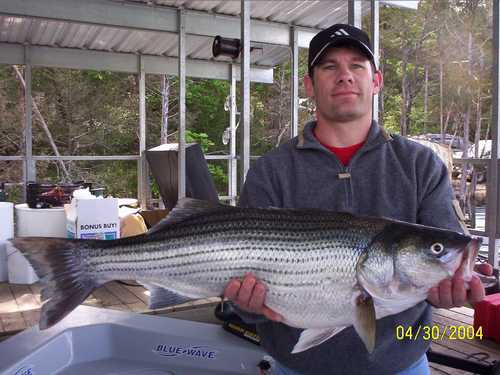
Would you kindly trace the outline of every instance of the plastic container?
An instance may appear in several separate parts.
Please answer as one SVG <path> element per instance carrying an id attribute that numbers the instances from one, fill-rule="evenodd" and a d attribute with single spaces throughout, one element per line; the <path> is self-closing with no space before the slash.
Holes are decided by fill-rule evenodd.
<path id="1" fill-rule="evenodd" d="M 258 375 L 258 365 L 266 355 L 263 349 L 224 331 L 220 325 L 194 322 L 166 317 L 144 315 L 130 312 L 124 312 L 86 306 L 80 306 L 52 328 L 41 331 L 37 327 L 33 327 L 0 343 L 0 375 L 29 374 L 84 375 L 91 374 L 116 375 Z"/>
<path id="2" fill-rule="evenodd" d="M 38 281 L 38 277 L 29 263 L 19 250 L 13 246 L 10 242 L 6 242 L 6 247 L 8 276 L 8 280 L 10 284 L 32 284 Z"/>
<path id="3" fill-rule="evenodd" d="M 5 240 L 12 238 L 14 234 L 14 222 L 13 215 L 14 217 L 13 203 L 7 202 L 0 202 L 0 282 L 8 281 L 8 274 L 7 257 L 6 250 L 7 244 Z"/>
<path id="4" fill-rule="evenodd" d="M 27 204 L 19 204 L 15 206 L 16 220 L 16 235 L 19 237 L 27 237 L 31 236 L 40 237 L 55 237 L 66 238 L 66 219 L 65 212 L 63 207 L 40 209 L 29 208 Z M 31 284 L 39 280 L 31 266 L 22 254 L 8 242 L 6 249 L 7 255 L 8 278 L 10 284 Z"/>
<path id="5" fill-rule="evenodd" d="M 66 217 L 64 207 L 49 208 L 43 209 L 35 209 L 29 208 L 27 204 L 19 204 L 15 206 L 16 218 L 16 235 L 20 237 L 34 236 L 43 237 L 55 237 L 66 238 Z"/>
<path id="6" fill-rule="evenodd" d="M 500 343 L 500 292 L 486 296 L 481 302 L 475 304 L 474 309 L 474 321 L 473 325 L 476 332 L 481 326 L 484 338 L 488 338 Z"/>

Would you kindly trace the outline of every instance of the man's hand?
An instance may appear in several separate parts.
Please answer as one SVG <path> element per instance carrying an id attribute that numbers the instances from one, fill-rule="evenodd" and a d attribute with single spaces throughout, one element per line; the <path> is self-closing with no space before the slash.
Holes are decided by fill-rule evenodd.
<path id="1" fill-rule="evenodd" d="M 427 300 L 433 305 L 440 308 L 462 307 L 467 302 L 473 304 L 482 300 L 485 295 L 485 290 L 481 281 L 477 275 L 473 275 L 469 283 L 470 290 L 468 292 L 465 286 L 465 282 L 457 270 L 453 278 L 444 280 L 437 286 L 430 289 Z M 476 265 L 475 270 L 480 273 L 489 276 L 493 274 L 493 268 L 490 264 L 485 263 Z"/>
<path id="2" fill-rule="evenodd" d="M 264 305 L 266 294 L 266 287 L 251 274 L 247 274 L 242 280 L 233 279 L 227 285 L 224 292 L 224 296 L 235 303 L 239 308 L 247 312 L 263 315 L 270 320 L 280 322 L 282 319 L 281 315 L 270 309 Z"/>

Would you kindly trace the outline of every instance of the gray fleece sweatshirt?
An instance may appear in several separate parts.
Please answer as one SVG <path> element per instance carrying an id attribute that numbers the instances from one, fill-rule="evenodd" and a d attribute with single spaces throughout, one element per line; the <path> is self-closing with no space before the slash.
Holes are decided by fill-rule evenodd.
<path id="1" fill-rule="evenodd" d="M 452 204 L 453 195 L 446 168 L 433 151 L 426 147 L 399 136 L 390 136 L 373 121 L 365 144 L 354 156 L 347 167 L 343 166 L 337 157 L 319 143 L 312 132 L 316 122 L 311 122 L 305 125 L 304 133 L 258 159 L 249 171 L 240 199 L 240 205 L 247 207 L 318 208 L 374 216 L 383 216 L 409 222 L 462 231 Z M 395 336 L 397 325 L 402 324 L 406 327 L 432 324 L 430 307 L 425 301 L 410 309 L 377 321 L 376 351 L 369 356 L 363 344 L 352 327 L 344 330 L 323 344 L 302 353 L 290 354 L 302 330 L 266 320 L 258 322 L 257 327 L 263 346 L 269 354 L 285 366 L 303 374 L 393 374 L 407 368 L 425 353 L 431 343 L 421 339 L 398 341 Z"/>

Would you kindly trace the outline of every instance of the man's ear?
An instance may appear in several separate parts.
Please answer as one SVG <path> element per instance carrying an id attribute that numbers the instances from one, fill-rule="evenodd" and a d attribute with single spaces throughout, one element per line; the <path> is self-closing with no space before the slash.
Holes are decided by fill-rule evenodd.
<path id="1" fill-rule="evenodd" d="M 304 77 L 304 86 L 306 94 L 308 97 L 314 99 L 314 92 L 313 81 L 311 77 L 307 74 L 305 74 Z"/>
<path id="2" fill-rule="evenodd" d="M 381 90 L 383 86 L 383 78 L 382 73 L 378 70 L 374 73 L 373 84 L 373 95 L 374 95 L 378 94 Z"/>

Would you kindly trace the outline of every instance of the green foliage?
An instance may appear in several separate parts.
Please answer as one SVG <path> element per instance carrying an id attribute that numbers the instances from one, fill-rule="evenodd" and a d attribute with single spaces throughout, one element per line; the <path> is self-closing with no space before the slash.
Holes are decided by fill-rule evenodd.
<path id="1" fill-rule="evenodd" d="M 380 12 L 381 46 L 381 65 L 384 75 L 384 100 L 383 123 L 389 132 L 399 133 L 401 121 L 405 120 L 410 134 L 440 131 L 441 103 L 444 119 L 449 118 L 447 132 L 463 134 L 465 112 L 473 103 L 470 128 L 471 141 L 474 135 L 477 116 L 489 117 L 492 91 L 491 0 L 421 0 L 417 12 L 391 7 L 382 7 Z M 83 71 L 47 68 L 33 68 L 33 95 L 61 155 L 138 155 L 139 98 L 138 79 L 133 75 L 103 71 Z M 230 88 L 227 81 L 188 78 L 186 82 L 186 141 L 199 143 L 205 154 L 229 154 L 229 146 L 222 143 L 222 136 L 229 123 L 229 114 L 224 107 Z M 290 62 L 275 67 L 273 84 L 251 84 L 251 155 L 260 155 L 290 139 Z M 24 93 L 12 67 L 0 65 L 0 155 L 22 155 L 22 141 Z M 136 196 L 137 161 L 97 162 L 65 162 L 72 180 L 83 179 L 105 185 L 112 194 L 119 196 Z M 146 75 L 146 144 L 148 148 L 159 144 L 162 119 L 162 100 L 159 75 Z M 171 75 L 168 79 L 170 87 L 168 122 L 169 142 L 177 142 L 178 118 L 178 78 Z M 53 150 L 35 115 L 33 129 L 33 151 L 35 155 L 54 155 Z M 37 172 L 40 180 L 57 182 L 65 178 L 58 163 L 37 162 Z M 227 191 L 227 161 L 210 161 L 209 169 L 221 194 Z M 22 176 L 21 162 L 9 162 L 0 164 L 0 181 L 20 181 Z M 301 48 L 299 58 L 299 98 L 306 98 L 301 78 L 307 73 L 307 50 Z M 428 98 L 428 112 L 424 111 L 424 74 L 426 65 L 429 71 Z M 300 111 L 299 128 L 312 116 L 310 107 Z M 443 69 L 443 96 L 440 95 L 439 74 L 441 65 Z M 478 94 L 481 98 L 482 113 L 474 113 Z M 238 82 L 236 100 L 241 109 L 240 85 Z M 158 194 L 156 185 L 152 182 L 153 194 Z M 487 122 L 483 121 L 483 139 Z M 403 93 L 403 79 L 408 84 Z M 407 116 L 401 118 L 404 108 Z M 403 103 L 404 93 L 408 101 Z M 240 127 L 237 136 L 239 146 Z"/>
<path id="2" fill-rule="evenodd" d="M 186 83 L 187 88 L 186 97 L 186 106 L 188 117 L 188 122 L 189 128 L 195 132 L 201 133 L 204 132 L 213 143 L 207 145 L 205 152 L 212 152 L 226 148 L 222 145 L 221 138 L 224 130 L 229 124 L 229 113 L 224 111 L 224 105 L 230 89 L 228 81 L 210 80 L 188 79 Z"/>
<path id="3" fill-rule="evenodd" d="M 208 169 L 211 174 L 218 191 L 222 191 L 226 190 L 227 183 L 228 181 L 227 172 L 222 166 L 213 164 L 208 164 Z M 205 155 L 208 151 L 215 143 L 211 141 L 206 133 L 198 133 L 194 131 L 190 130 L 186 130 L 185 138 L 187 143 L 199 143 Z"/>
<path id="4" fill-rule="evenodd" d="M 384 127 L 391 133 L 399 133 L 400 129 L 400 125 L 399 120 L 400 122 L 401 104 L 401 96 L 396 94 L 388 97 L 385 101 L 385 106 L 383 115 L 383 119 Z"/>
<path id="5" fill-rule="evenodd" d="M 208 169 L 211 174 L 215 184 L 216 188 L 220 195 L 223 192 L 227 192 L 228 177 L 227 173 L 227 169 L 220 165 L 210 164 L 208 164 Z"/>
<path id="6" fill-rule="evenodd" d="M 458 131 L 459 136 L 464 130 L 464 114 L 470 104 L 477 101 L 478 93 L 481 93 L 483 108 L 480 114 L 472 113 L 470 135 L 474 134 L 475 117 L 489 113 L 489 97 L 491 88 L 491 43 L 492 31 L 490 23 L 492 0 L 451 0 L 445 1 L 421 0 L 417 11 L 413 12 L 391 7 L 383 7 L 380 13 L 381 35 L 381 62 L 384 73 L 384 125 L 399 131 L 403 109 L 407 109 L 405 122 L 410 134 L 417 134 L 421 132 L 439 132 L 441 120 L 441 104 L 443 108 L 443 122 L 449 117 L 447 132 Z M 428 94 L 428 112 L 424 112 L 425 72 L 426 65 L 429 71 Z M 441 100 L 439 75 L 441 66 L 443 70 L 443 95 Z M 403 83 L 406 79 L 406 101 L 403 107 Z"/>
<path id="7" fill-rule="evenodd" d="M 214 145 L 215 143 L 209 139 L 209 136 L 205 133 L 198 133 L 194 131 L 190 130 L 186 130 L 185 135 L 186 143 L 199 143 L 204 153 L 207 153 L 210 147 Z"/>

